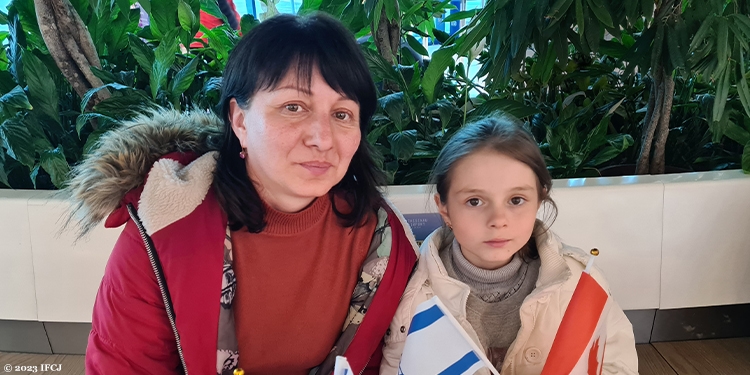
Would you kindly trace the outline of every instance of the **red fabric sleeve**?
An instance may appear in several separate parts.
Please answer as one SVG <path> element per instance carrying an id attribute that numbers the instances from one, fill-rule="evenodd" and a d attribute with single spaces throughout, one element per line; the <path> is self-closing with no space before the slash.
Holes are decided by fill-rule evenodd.
<path id="1" fill-rule="evenodd" d="M 120 236 L 109 259 L 95 302 L 92 320 L 92 326 L 85 357 L 86 373 L 91 375 L 106 374 L 179 374 L 180 362 L 173 333 L 167 317 L 164 304 L 146 252 L 132 220 Z"/>

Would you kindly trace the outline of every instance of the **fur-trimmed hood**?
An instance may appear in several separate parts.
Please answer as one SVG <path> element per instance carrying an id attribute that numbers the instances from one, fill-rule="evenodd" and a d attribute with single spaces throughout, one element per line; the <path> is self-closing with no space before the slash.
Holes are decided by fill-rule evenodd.
<path id="1" fill-rule="evenodd" d="M 125 123 L 103 135 L 99 140 L 96 149 L 81 162 L 73 168 L 69 182 L 65 190 L 71 201 L 71 210 L 68 223 L 77 222 L 79 227 L 79 235 L 83 236 L 105 219 L 120 206 L 126 194 L 142 185 L 157 161 L 165 155 L 175 152 L 190 153 L 201 155 L 217 150 L 223 126 L 223 121 L 211 112 L 193 111 L 180 112 L 173 110 L 160 110 L 147 113 Z M 189 168 L 183 168 L 171 160 L 164 160 L 161 176 L 168 179 L 170 174 L 180 179 L 192 173 Z M 193 171 L 200 170 L 202 174 L 212 173 L 215 166 L 215 157 L 211 157 L 203 168 L 193 168 Z M 211 184 L 202 175 L 202 185 Z"/>

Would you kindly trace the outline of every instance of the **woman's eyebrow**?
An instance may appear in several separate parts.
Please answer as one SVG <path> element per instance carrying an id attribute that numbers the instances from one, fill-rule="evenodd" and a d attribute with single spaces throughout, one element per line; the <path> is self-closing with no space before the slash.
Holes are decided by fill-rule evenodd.
<path id="1" fill-rule="evenodd" d="M 312 96 L 312 91 L 308 88 L 304 88 L 299 86 L 293 85 L 287 85 L 279 87 L 278 87 L 274 90 L 292 90 L 303 93 L 307 96 Z"/>

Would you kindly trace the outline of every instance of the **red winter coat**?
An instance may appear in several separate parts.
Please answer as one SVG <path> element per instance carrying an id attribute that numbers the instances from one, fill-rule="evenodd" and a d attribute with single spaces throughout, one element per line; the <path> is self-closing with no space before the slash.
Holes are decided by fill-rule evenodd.
<path id="1" fill-rule="evenodd" d="M 208 153 L 197 159 L 200 152 L 170 153 L 152 168 L 146 168 L 160 152 L 154 152 L 154 143 L 162 145 L 163 150 L 174 149 L 175 139 L 185 142 L 185 133 L 197 137 L 207 122 L 215 125 L 219 120 L 209 115 L 162 112 L 126 125 L 103 140 L 102 147 L 79 167 L 69 189 L 86 216 L 82 224 L 90 227 L 109 210 L 105 225 L 111 227 L 125 226 L 111 254 L 96 298 L 86 356 L 86 374 L 176 374 L 182 372 L 181 357 L 189 374 L 216 374 L 218 324 L 222 281 L 223 249 L 227 220 L 211 188 L 215 158 Z M 388 219 L 392 229 L 392 248 L 388 266 L 370 307 L 345 354 L 355 372 L 362 371 L 369 363 L 368 372 L 376 373 L 380 363 L 382 342 L 417 258 L 417 248 L 410 231 L 399 214 L 390 205 Z M 146 182 L 123 171 L 139 169 L 150 171 Z M 180 339 L 180 351 L 167 312 L 168 306 L 174 312 L 174 326 Z M 155 251 L 159 261 L 152 261 L 146 250 L 146 241 Z M 161 289 L 166 289 L 170 298 L 163 298 Z M 128 205 L 132 205 L 133 211 L 128 213 Z M 179 126 L 169 127 L 179 121 Z"/>

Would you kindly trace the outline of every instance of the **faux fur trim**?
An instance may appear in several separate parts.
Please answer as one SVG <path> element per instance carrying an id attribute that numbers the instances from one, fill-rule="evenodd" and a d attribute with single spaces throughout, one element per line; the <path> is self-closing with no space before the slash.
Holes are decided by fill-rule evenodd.
<path id="1" fill-rule="evenodd" d="M 66 225 L 77 222 L 79 238 L 83 236 L 100 223 L 118 207 L 126 193 L 141 185 L 155 162 L 163 156 L 172 152 L 194 152 L 200 154 L 216 150 L 223 123 L 216 115 L 198 110 L 183 112 L 167 109 L 152 111 L 126 122 L 106 133 L 99 139 L 96 149 L 72 170 L 69 182 L 64 192 L 71 199 L 71 209 Z"/>
<path id="2" fill-rule="evenodd" d="M 163 159 L 156 162 L 149 173 L 148 179 L 140 198 L 138 213 L 147 234 L 152 235 L 172 223 L 186 216 L 202 203 L 211 186 L 218 156 L 218 152 L 208 152 L 188 165 L 183 166 L 173 159 Z"/>

